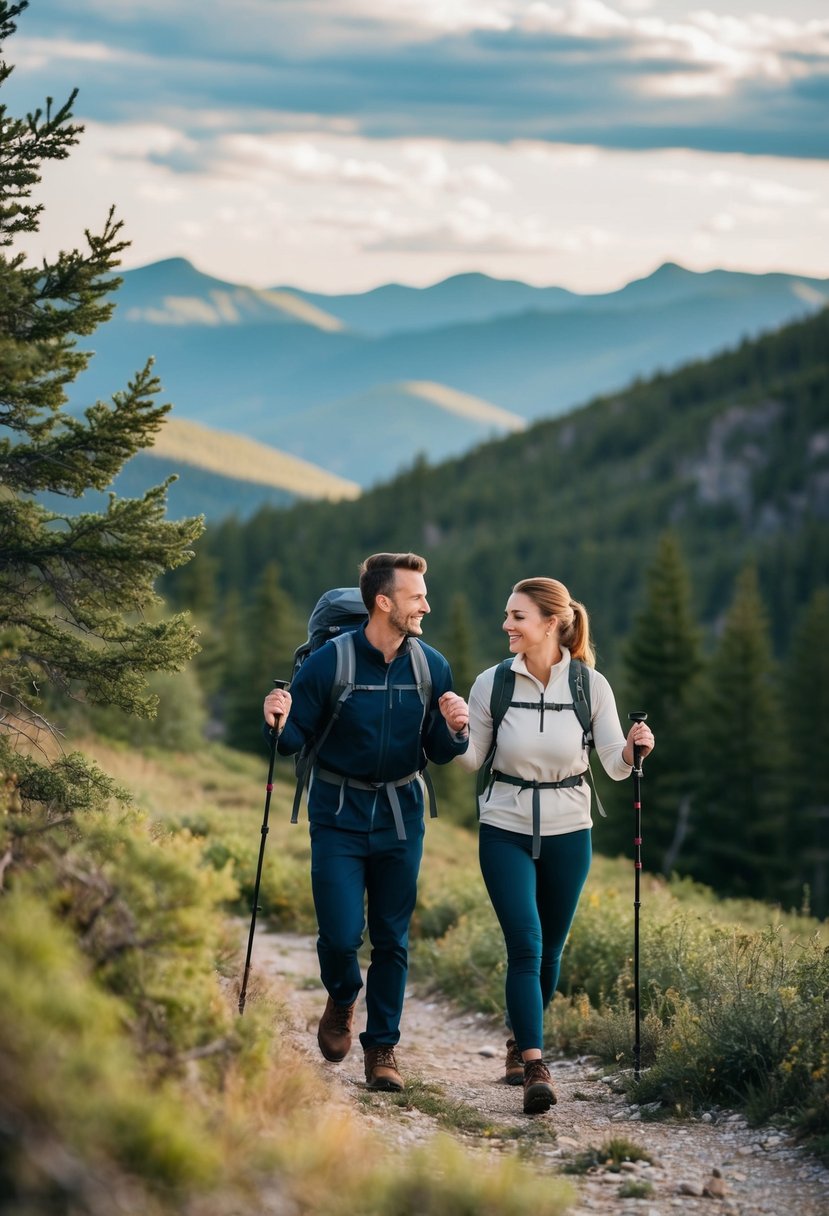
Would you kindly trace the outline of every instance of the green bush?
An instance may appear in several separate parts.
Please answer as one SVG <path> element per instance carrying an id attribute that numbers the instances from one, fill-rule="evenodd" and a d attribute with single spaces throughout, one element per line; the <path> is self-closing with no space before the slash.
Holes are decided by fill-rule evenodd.
<path id="1" fill-rule="evenodd" d="M 313 932 L 316 924 L 310 885 L 310 847 L 306 824 L 285 825 L 285 803 L 281 803 L 270 823 L 266 844 L 258 901 L 263 922 L 282 930 Z M 168 822 L 203 838 L 203 856 L 205 863 L 220 873 L 228 872 L 233 878 L 237 892 L 229 906 L 243 916 L 251 913 L 261 837 L 262 811 L 246 811 L 232 815 L 220 810 L 202 809 L 197 813 L 171 817 Z"/>
<path id="2" fill-rule="evenodd" d="M 741 1107 L 756 1123 L 782 1114 L 817 1137 L 829 1135 L 829 958 L 829 954 L 817 937 L 799 943 L 784 939 L 777 929 L 757 934 L 721 930 L 713 935 L 709 960 L 709 986 L 693 1001 L 676 991 L 668 993 L 666 1031 L 653 1065 L 632 1090 L 632 1097 L 645 1103 L 656 1099 L 685 1112 L 710 1103 Z"/>
<path id="3" fill-rule="evenodd" d="M 90 962 L 80 954 L 67 927 L 57 924 L 39 898 L 21 891 L 5 894 L 0 922 L 0 999 L 4 1028 L 0 1046 L 0 1105 L 3 1149 L 0 1153 L 0 1192 L 15 1197 L 19 1211 L 86 1210 L 93 1196 L 111 1190 L 112 1210 L 129 1200 L 146 1212 L 156 1210 L 151 1195 L 212 1186 L 219 1174 L 219 1161 L 215 1147 L 197 1112 L 187 1111 L 169 1088 L 153 1086 L 134 1054 L 127 1033 L 131 1015 L 127 1004 L 101 991 L 90 978 Z M 149 1192 L 139 1201 L 135 1192 Z"/>

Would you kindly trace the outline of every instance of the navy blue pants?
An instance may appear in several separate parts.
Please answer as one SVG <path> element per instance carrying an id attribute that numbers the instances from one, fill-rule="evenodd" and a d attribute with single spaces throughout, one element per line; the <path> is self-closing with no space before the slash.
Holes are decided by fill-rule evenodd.
<path id="1" fill-rule="evenodd" d="M 366 925 L 372 949 L 366 980 L 367 1029 L 359 1037 L 364 1049 L 383 1044 L 395 1045 L 399 1040 L 399 1026 L 407 978 L 409 922 L 415 906 L 418 877 L 423 848 L 423 819 L 405 823 L 408 840 L 398 841 L 394 825 L 369 832 L 355 832 L 316 823 L 310 823 L 312 890 L 319 931 L 317 947 L 323 985 L 336 1004 L 351 1005 L 363 987 L 358 955 Z"/>
<path id="2" fill-rule="evenodd" d="M 562 953 L 591 864 L 592 848 L 590 828 L 562 835 L 541 836 L 541 856 L 532 860 L 532 835 L 510 832 L 484 823 L 480 825 L 479 852 L 482 874 L 505 939 L 507 954 L 506 998 L 508 1021 L 520 1051 L 543 1047 L 543 1014 L 557 987 Z"/>

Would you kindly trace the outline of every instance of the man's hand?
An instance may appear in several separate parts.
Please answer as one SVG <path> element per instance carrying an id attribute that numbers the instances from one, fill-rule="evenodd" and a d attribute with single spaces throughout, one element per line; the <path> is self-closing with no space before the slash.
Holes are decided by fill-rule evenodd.
<path id="1" fill-rule="evenodd" d="M 469 714 L 468 706 L 464 699 L 454 692 L 448 691 L 439 698 L 438 705 L 450 731 L 456 734 L 461 734 L 468 728 Z"/>
<path id="2" fill-rule="evenodd" d="M 289 714 L 292 700 L 289 692 L 284 689 L 273 689 L 264 700 L 263 709 L 264 717 L 267 725 L 273 728 L 279 718 L 279 729 L 283 726 Z"/>

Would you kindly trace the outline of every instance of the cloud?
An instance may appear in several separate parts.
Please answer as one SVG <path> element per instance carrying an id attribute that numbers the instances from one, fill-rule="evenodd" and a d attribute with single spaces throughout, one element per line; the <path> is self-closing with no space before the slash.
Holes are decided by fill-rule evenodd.
<path id="1" fill-rule="evenodd" d="M 590 290 L 611 289 L 669 259 L 703 270 L 715 265 L 828 274 L 829 28 L 820 0 L 788 0 L 786 18 L 754 11 L 767 0 L 722 0 L 715 11 L 690 11 L 685 0 L 237 0 L 232 11 L 208 0 L 53 0 L 26 10 L 5 55 L 16 67 L 2 99 L 13 113 L 28 110 L 81 84 L 77 113 L 88 129 L 72 158 L 48 168 L 42 188 L 51 250 L 74 247 L 113 200 L 134 243 L 129 265 L 182 254 L 224 280 L 266 286 L 289 282 L 320 290 L 359 289 L 392 279 L 422 284 L 467 269 Z"/>
<path id="2" fill-rule="evenodd" d="M 535 139 L 623 148 L 679 147 L 823 158 L 829 153 L 826 106 L 829 83 L 829 23 L 818 0 L 791 0 L 789 17 L 738 11 L 743 0 L 731 0 L 728 11 L 684 11 L 677 0 L 655 6 L 597 0 L 291 0 L 236 0 L 232 13 L 214 0 L 111 4 L 109 0 L 53 0 L 49 7 L 33 6 L 21 20 L 19 71 L 11 86 L 55 92 L 58 85 L 82 84 L 79 114 L 99 121 L 148 120 L 203 129 L 209 120 L 225 130 L 266 132 L 296 126 L 341 126 L 372 138 Z"/>
<path id="3" fill-rule="evenodd" d="M 719 265 L 759 270 L 786 269 L 829 275 L 826 229 L 829 166 L 820 162 L 671 151 L 627 152 L 523 140 L 512 143 L 382 139 L 328 131 L 256 136 L 222 132 L 193 137 L 159 124 L 90 124 L 75 154 L 49 169 L 40 192 L 47 202 L 49 245 L 29 243 L 38 256 L 76 245 L 114 201 L 133 245 L 128 266 L 182 254 L 221 279 L 264 287 L 290 283 L 316 290 L 358 290 L 389 280 L 422 283 L 471 269 L 583 290 L 612 289 L 670 259 L 700 270 Z"/>
<path id="4" fill-rule="evenodd" d="M 454 200 L 448 208 L 435 205 L 426 219 L 422 212 L 406 213 L 386 207 L 355 208 L 345 211 L 322 207 L 312 214 L 311 221 L 333 230 L 347 229 L 369 254 L 395 252 L 440 254 L 489 255 L 574 253 L 611 244 L 614 238 L 604 230 L 576 224 L 565 230 L 541 213 L 510 211 L 494 208 L 485 199 L 469 195 Z"/>

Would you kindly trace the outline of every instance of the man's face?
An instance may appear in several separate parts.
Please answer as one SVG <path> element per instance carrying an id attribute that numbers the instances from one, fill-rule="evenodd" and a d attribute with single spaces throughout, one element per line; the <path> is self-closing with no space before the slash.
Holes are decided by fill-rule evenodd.
<path id="1" fill-rule="evenodd" d="M 389 615 L 389 624 L 403 636 L 418 636 L 422 634 L 421 622 L 424 615 L 431 612 L 427 601 L 426 583 L 422 574 L 411 570 L 397 569 L 395 573 L 395 586 L 388 598 L 391 604 Z"/>

